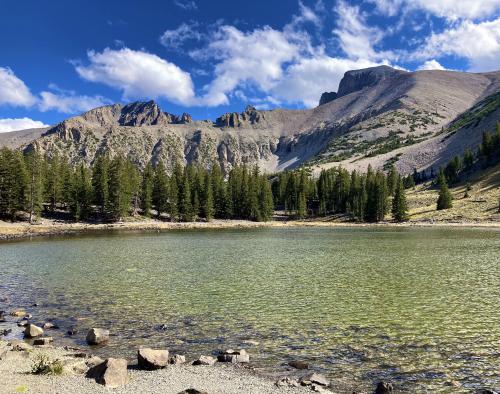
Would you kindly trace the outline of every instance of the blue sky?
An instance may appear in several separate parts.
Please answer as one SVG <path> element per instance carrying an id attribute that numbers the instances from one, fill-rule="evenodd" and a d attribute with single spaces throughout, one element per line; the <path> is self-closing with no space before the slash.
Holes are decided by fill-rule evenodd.
<path id="1" fill-rule="evenodd" d="M 91 108 L 110 103 L 155 99 L 166 112 L 176 113 L 189 112 L 197 119 L 213 119 L 224 112 L 241 111 L 248 103 L 264 110 L 277 107 L 304 108 L 315 106 L 323 91 L 335 91 L 344 71 L 381 64 L 386 64 L 412 71 L 420 69 L 446 69 L 479 72 L 500 69 L 500 0 L 360 0 L 356 1 L 336 0 L 235 0 L 229 1 L 203 0 L 121 1 L 1 0 L 0 35 L 0 132 L 55 123 Z"/>

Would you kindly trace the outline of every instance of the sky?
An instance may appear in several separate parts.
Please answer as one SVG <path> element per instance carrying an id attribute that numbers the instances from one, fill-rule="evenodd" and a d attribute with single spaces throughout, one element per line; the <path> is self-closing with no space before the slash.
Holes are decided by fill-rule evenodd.
<path id="1" fill-rule="evenodd" d="M 165 112 L 176 114 L 188 112 L 196 119 L 214 119 L 224 112 L 240 112 L 249 104 L 261 109 L 286 108 L 310 108 L 316 106 L 323 91 L 336 91 L 345 71 L 384 64 L 410 71 L 433 69 L 484 72 L 500 69 L 500 0 L 156 0 L 71 0 L 0 0 L 0 132 L 51 125 L 95 107 L 112 103 L 155 100 Z"/>

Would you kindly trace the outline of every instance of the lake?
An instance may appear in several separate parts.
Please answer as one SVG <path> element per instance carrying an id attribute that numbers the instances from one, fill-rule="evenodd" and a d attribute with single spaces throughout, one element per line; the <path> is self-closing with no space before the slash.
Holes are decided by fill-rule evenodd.
<path id="1" fill-rule="evenodd" d="M 500 388 L 500 231 L 494 229 L 361 227 L 357 228 L 287 228 L 149 233 L 113 233 L 38 239 L 0 244 L 0 296 L 9 298 L 10 306 L 24 306 L 37 302 L 40 306 L 29 309 L 39 323 L 51 318 L 61 326 L 61 334 L 74 325 L 79 331 L 75 337 L 57 338 L 58 342 L 83 344 L 87 328 L 95 326 L 111 329 L 112 337 L 108 345 L 94 351 L 103 355 L 118 354 L 133 357 L 138 346 L 165 347 L 192 357 L 225 348 L 248 347 L 253 363 L 264 371 L 280 371 L 288 360 L 303 360 L 330 377 L 366 389 L 379 380 L 391 380 L 399 387 L 411 391 L 456 392 L 488 387 Z M 461 389 L 445 385 L 451 381 L 460 381 Z"/>

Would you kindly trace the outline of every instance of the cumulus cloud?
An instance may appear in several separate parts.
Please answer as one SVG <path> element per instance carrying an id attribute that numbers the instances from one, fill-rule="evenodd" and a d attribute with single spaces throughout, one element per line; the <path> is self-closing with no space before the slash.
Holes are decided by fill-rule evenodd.
<path id="1" fill-rule="evenodd" d="M 426 61 L 417 69 L 420 70 L 446 70 L 437 60 L 433 59 L 431 60 Z"/>
<path id="2" fill-rule="evenodd" d="M 83 79 L 94 82 L 99 82 L 118 89 L 122 91 L 124 99 L 153 98 L 164 98 L 170 101 L 185 105 L 193 104 L 194 88 L 190 74 L 174 64 L 163 59 L 156 55 L 143 51 L 137 51 L 126 48 L 115 50 L 107 48 L 101 53 L 93 51 L 88 51 L 89 65 L 76 65 L 76 70 Z"/>
<path id="3" fill-rule="evenodd" d="M 414 56 L 418 58 L 434 58 L 446 55 L 453 55 L 466 58 L 470 62 L 470 71 L 488 71 L 498 69 L 500 56 L 500 18 L 495 20 L 477 23 L 470 21 L 464 21 L 440 33 L 434 33 L 429 36 L 422 47 L 418 50 Z"/>
<path id="4" fill-rule="evenodd" d="M 7 105 L 27 107 L 31 106 L 36 102 L 36 98 L 31 93 L 29 89 L 22 80 L 18 78 L 10 68 L 0 67 L 0 105 L 7 104 Z"/>
<path id="5" fill-rule="evenodd" d="M 200 41 L 204 36 L 198 31 L 199 24 L 195 22 L 190 22 L 188 23 L 182 23 L 178 28 L 170 30 L 166 30 L 162 35 L 160 39 L 161 44 L 167 48 L 172 49 L 177 49 L 183 45 L 187 41 L 193 40 Z"/>
<path id="6" fill-rule="evenodd" d="M 475 19 L 489 17 L 500 9 L 500 1 L 496 0 L 441 0 L 437 1 L 421 0 L 368 0 L 372 3 L 374 3 L 379 11 L 389 16 L 395 16 L 403 8 L 414 10 L 418 9 L 449 20 L 466 19 Z"/>
<path id="7" fill-rule="evenodd" d="M 101 96 L 97 96 L 77 95 L 73 92 L 64 92 L 56 93 L 48 91 L 43 91 L 39 94 L 41 98 L 38 104 L 38 108 L 43 112 L 53 110 L 63 113 L 68 113 L 68 114 L 88 111 L 88 110 L 111 103 L 111 101 Z"/>
<path id="8" fill-rule="evenodd" d="M 395 56 L 389 52 L 379 52 L 374 49 L 374 45 L 380 43 L 384 36 L 383 32 L 378 28 L 369 26 L 361 12 L 359 6 L 352 6 L 344 1 L 339 1 L 335 9 L 337 16 L 337 28 L 332 32 L 338 37 L 339 45 L 349 58 L 354 59 L 368 59 L 377 60 L 391 58 Z"/>
<path id="9" fill-rule="evenodd" d="M 173 3 L 175 5 L 180 8 L 184 10 L 192 11 L 193 10 L 197 10 L 198 8 L 197 3 L 193 0 L 174 0 Z"/>
<path id="10" fill-rule="evenodd" d="M 12 119 L 13 118 L 0 119 L 0 133 L 26 129 L 37 128 L 47 127 L 49 126 L 40 121 L 36 121 L 26 117 L 22 118 Z"/>

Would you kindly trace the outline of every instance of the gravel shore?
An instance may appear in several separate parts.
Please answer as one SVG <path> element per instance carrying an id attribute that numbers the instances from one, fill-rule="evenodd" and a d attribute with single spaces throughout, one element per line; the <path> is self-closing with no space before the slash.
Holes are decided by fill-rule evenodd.
<path id="1" fill-rule="evenodd" d="M 271 379 L 258 375 L 250 369 L 233 365 L 217 364 L 213 366 L 194 366 L 190 365 L 172 366 L 156 371 L 142 371 L 130 366 L 128 371 L 131 381 L 125 386 L 111 390 L 98 384 L 93 380 L 86 378 L 84 374 L 66 372 L 59 376 L 43 375 L 34 375 L 30 373 L 33 362 L 39 354 L 44 354 L 51 360 L 58 359 L 64 364 L 82 363 L 82 358 L 75 357 L 75 351 L 58 348 L 36 347 L 27 351 L 13 351 L 6 341 L 0 341 L 0 393 L 17 393 L 24 392 L 45 394 L 52 393 L 62 394 L 67 393 L 75 394 L 98 393 L 151 393 L 176 394 L 191 388 L 210 393 L 253 393 L 257 394 L 286 393 L 311 393 L 311 389 L 304 387 L 277 387 Z"/>

